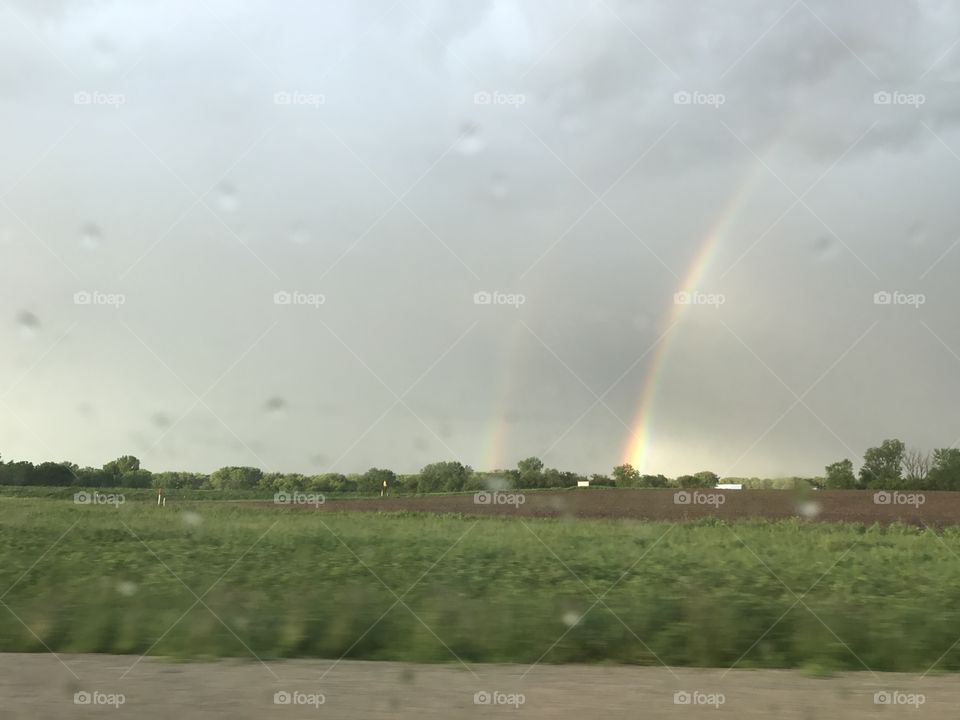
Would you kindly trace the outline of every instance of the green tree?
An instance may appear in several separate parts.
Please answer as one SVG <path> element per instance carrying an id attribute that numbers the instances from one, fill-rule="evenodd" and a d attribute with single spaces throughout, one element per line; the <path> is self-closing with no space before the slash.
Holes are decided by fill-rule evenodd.
<path id="1" fill-rule="evenodd" d="M 677 478 L 678 486 L 684 489 L 693 489 L 714 487 L 716 483 L 711 483 L 708 475 L 712 475 L 712 473 L 705 474 L 699 473 L 695 475 L 685 475 Z"/>
<path id="2" fill-rule="evenodd" d="M 848 459 L 836 462 L 825 467 L 825 473 L 824 485 L 826 489 L 853 489 L 857 487 L 857 480 L 853 470 L 852 462 Z"/>
<path id="3" fill-rule="evenodd" d="M 152 473 L 147 470 L 138 470 L 125 473 L 120 477 L 120 484 L 122 487 L 135 488 L 149 488 L 152 484 Z"/>
<path id="4" fill-rule="evenodd" d="M 323 492 L 356 492 L 356 482 L 341 473 L 327 473 L 312 476 L 307 479 L 307 488 L 312 491 Z"/>
<path id="5" fill-rule="evenodd" d="M 701 471 L 694 474 L 694 475 L 702 484 L 698 487 L 707 488 L 714 488 L 718 484 L 720 479 L 718 475 L 711 471 Z"/>
<path id="6" fill-rule="evenodd" d="M 390 489 L 394 488 L 396 484 L 396 476 L 394 472 L 388 469 L 371 468 L 357 479 L 357 483 L 358 491 L 365 494 L 374 494 L 379 495 L 385 486 Z"/>
<path id="7" fill-rule="evenodd" d="M 893 489 L 899 487 L 902 482 L 902 468 L 905 455 L 905 446 L 902 441 L 895 439 L 883 440 L 879 447 L 871 448 L 867 450 L 864 456 L 864 463 L 860 470 L 860 480 L 863 487 L 881 489 Z"/>
<path id="8" fill-rule="evenodd" d="M 645 474 L 639 477 L 639 487 L 656 488 L 663 488 L 668 486 L 669 480 L 663 474 L 654 475 Z"/>
<path id="9" fill-rule="evenodd" d="M 631 464 L 623 464 L 613 468 L 612 475 L 614 481 L 614 485 L 618 487 L 636 487 L 639 481 L 640 473 Z"/>
<path id="10" fill-rule="evenodd" d="M 417 486 L 418 492 L 425 493 L 446 491 L 450 492 L 462 490 L 466 484 L 468 479 L 472 474 L 472 468 L 464 465 L 457 461 L 446 461 L 429 464 L 420 471 Z"/>
<path id="11" fill-rule="evenodd" d="M 107 463 L 103 466 L 103 470 L 112 475 L 119 480 L 122 475 L 129 472 L 134 472 L 140 470 L 140 460 L 134 456 L 129 455 L 125 455 Z"/>
<path id="12" fill-rule="evenodd" d="M 256 488 L 262 480 L 263 472 L 259 468 L 240 466 L 228 466 L 219 469 L 210 475 L 210 485 L 216 489 L 247 489 Z"/>
<path id="13" fill-rule="evenodd" d="M 932 465 L 926 479 L 926 488 L 942 490 L 960 490 L 960 449 L 952 448 L 943 448 L 934 451 Z"/>
<path id="14" fill-rule="evenodd" d="M 32 475 L 32 484 L 44 486 L 56 486 L 60 487 L 74 485 L 75 483 L 75 471 L 65 466 L 61 463 L 45 462 L 34 467 Z"/>
<path id="15" fill-rule="evenodd" d="M 520 460 L 517 464 L 517 471 L 515 482 L 517 487 L 526 488 L 534 488 L 547 486 L 547 480 L 544 476 L 544 463 L 538 458 L 533 456 Z"/>
<path id="16" fill-rule="evenodd" d="M 544 471 L 543 476 L 543 487 L 553 488 L 570 487 L 576 487 L 579 481 L 586 478 L 571 471 L 561 471 L 557 469 L 549 468 Z"/>

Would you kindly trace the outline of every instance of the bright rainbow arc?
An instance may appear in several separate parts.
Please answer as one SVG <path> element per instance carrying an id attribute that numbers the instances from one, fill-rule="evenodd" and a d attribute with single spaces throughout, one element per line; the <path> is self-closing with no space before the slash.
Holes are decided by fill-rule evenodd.
<path id="1" fill-rule="evenodd" d="M 724 207 L 709 231 L 677 288 L 676 293 L 697 291 L 713 257 L 766 170 L 765 163 L 757 159 Z M 653 422 L 660 385 L 672 343 L 669 335 L 660 340 L 648 368 L 641 393 L 641 402 L 632 427 L 637 428 L 631 434 L 622 462 L 629 463 L 642 472 L 646 472 L 653 436 Z M 500 363 L 505 372 L 492 399 L 496 421 L 490 429 L 484 455 L 486 469 L 503 468 L 509 464 L 506 458 L 509 426 L 502 414 L 512 391 L 512 380 L 515 375 L 511 370 L 523 333 L 515 326 L 507 343 L 506 354 L 507 362 Z M 675 336 L 688 305 L 674 303 L 660 327 L 665 329 L 676 325 L 669 333 Z"/>
<path id="2" fill-rule="evenodd" d="M 677 288 L 676 293 L 691 293 L 700 290 L 700 284 L 713 257 L 766 169 L 764 163 L 758 160 L 753 166 L 730 200 L 724 207 L 709 231 Z M 650 363 L 641 393 L 641 401 L 633 426 L 635 430 L 631 435 L 623 462 L 628 463 L 641 472 L 646 472 L 653 440 L 653 420 L 663 373 L 671 345 L 670 336 L 661 339 Z M 669 332 L 675 336 L 679 325 L 689 305 L 674 302 L 661 327 L 674 328 Z"/>

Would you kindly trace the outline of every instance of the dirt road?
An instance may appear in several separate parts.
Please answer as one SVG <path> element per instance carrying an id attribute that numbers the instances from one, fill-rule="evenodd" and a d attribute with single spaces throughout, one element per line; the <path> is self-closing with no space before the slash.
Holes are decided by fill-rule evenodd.
<path id="1" fill-rule="evenodd" d="M 148 720 L 315 718 L 371 719 L 388 718 L 521 718 L 541 720 L 709 718 L 768 719 L 954 718 L 960 703 L 960 684 L 954 676 L 926 677 L 898 674 L 847 673 L 822 680 L 793 671 L 712 670 L 590 666 L 519 666 L 477 665 L 473 667 L 344 661 L 338 664 L 325 660 L 297 661 L 181 663 L 145 658 L 121 679 L 137 657 L 102 655 L 61 655 L 60 660 L 49 654 L 0 654 L 0 719 L 35 720 L 106 717 Z"/>

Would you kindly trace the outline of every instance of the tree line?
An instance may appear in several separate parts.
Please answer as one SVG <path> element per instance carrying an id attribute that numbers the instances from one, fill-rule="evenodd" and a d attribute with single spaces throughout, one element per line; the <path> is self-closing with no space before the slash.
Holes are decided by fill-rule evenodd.
<path id="1" fill-rule="evenodd" d="M 897 439 L 883 440 L 880 446 L 868 449 L 858 473 L 854 472 L 852 460 L 845 459 L 826 466 L 823 486 L 828 489 L 939 490 L 960 490 L 960 448 L 939 448 L 930 453 L 914 448 L 907 448 L 903 442 Z"/>
<path id="2" fill-rule="evenodd" d="M 70 462 L 0 461 L 0 486 L 28 486 L 100 488 L 113 487 L 206 490 L 247 490 L 374 494 L 382 492 L 423 493 L 487 490 L 501 482 L 505 488 L 531 489 L 576 487 L 580 481 L 590 480 L 592 485 L 638 488 L 712 488 L 722 479 L 710 470 L 672 478 L 661 475 L 643 474 L 629 464 L 617 465 L 609 475 L 595 474 L 589 476 L 547 467 L 537 456 L 521 460 L 513 470 L 478 471 L 457 461 L 444 461 L 428 464 L 415 474 L 400 475 L 389 469 L 371 468 L 363 473 L 325 473 L 312 475 L 266 472 L 257 467 L 227 466 L 208 474 L 178 471 L 154 473 L 141 467 L 140 459 L 126 454 L 98 468 L 82 467 Z M 808 487 L 830 489 L 865 489 L 960 490 L 960 450 L 952 448 L 937 449 L 931 454 L 907 448 L 901 440 L 892 439 L 866 451 L 859 473 L 855 473 L 852 461 L 847 459 L 826 466 L 824 476 L 808 478 L 724 478 L 725 482 L 741 483 L 748 488 L 777 488 Z"/>

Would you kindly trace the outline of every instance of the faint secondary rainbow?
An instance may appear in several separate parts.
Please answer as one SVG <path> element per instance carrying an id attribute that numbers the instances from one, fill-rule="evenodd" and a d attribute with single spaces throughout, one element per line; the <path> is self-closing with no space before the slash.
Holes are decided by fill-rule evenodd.
<path id="1" fill-rule="evenodd" d="M 506 469 L 512 464 L 509 457 L 509 448 L 511 425 L 508 413 L 514 389 L 513 380 L 519 373 L 517 365 L 524 338 L 531 339 L 519 321 L 513 324 L 503 350 L 502 360 L 498 364 L 501 376 L 495 386 L 495 391 L 492 395 L 492 416 L 496 421 L 489 426 L 489 432 L 483 455 L 484 461 L 482 470 Z"/>
<path id="2" fill-rule="evenodd" d="M 670 310 L 661 327 L 669 330 L 656 347 L 645 378 L 639 407 L 633 426 L 634 430 L 625 453 L 624 462 L 629 463 L 642 472 L 646 471 L 653 434 L 653 423 L 662 376 L 671 345 L 671 337 L 676 335 L 676 327 L 682 319 L 689 305 L 673 302 Z M 701 244 L 692 262 L 680 281 L 675 293 L 701 291 L 700 284 L 716 252 L 767 168 L 759 159 L 752 167 L 729 200 L 724 206 Z"/>

